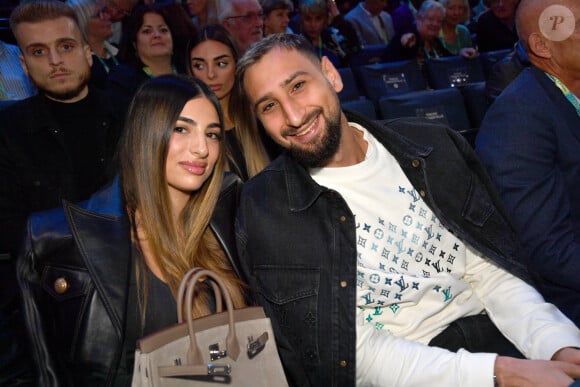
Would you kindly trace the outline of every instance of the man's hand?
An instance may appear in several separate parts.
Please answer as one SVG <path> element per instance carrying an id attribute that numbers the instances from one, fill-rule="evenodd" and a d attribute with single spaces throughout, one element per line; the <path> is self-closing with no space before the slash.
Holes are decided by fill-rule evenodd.
<path id="1" fill-rule="evenodd" d="M 562 361 L 574 364 L 580 365 L 580 349 L 571 347 L 565 347 L 556 352 L 552 357 L 552 360 L 558 361 Z"/>
<path id="2" fill-rule="evenodd" d="M 530 360 L 525 360 L 508 357 L 499 356 L 496 358 L 494 371 L 496 376 L 496 381 L 500 387 L 506 387 L 546 386 L 557 387 L 567 387 L 571 385 L 576 378 L 580 378 L 580 365 L 571 363 L 566 361 Z"/>
<path id="3" fill-rule="evenodd" d="M 413 47 L 416 43 L 416 38 L 415 34 L 411 33 L 406 33 L 401 36 L 401 42 L 402 46 L 407 47 Z"/>

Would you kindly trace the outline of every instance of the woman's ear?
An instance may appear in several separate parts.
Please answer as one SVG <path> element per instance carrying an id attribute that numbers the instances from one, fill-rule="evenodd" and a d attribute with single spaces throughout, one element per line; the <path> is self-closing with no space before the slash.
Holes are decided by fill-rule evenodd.
<path id="1" fill-rule="evenodd" d="M 341 77 L 338 71 L 329 59 L 324 55 L 321 60 L 321 65 L 322 71 L 324 75 L 337 93 L 343 89 L 343 85 Z"/>

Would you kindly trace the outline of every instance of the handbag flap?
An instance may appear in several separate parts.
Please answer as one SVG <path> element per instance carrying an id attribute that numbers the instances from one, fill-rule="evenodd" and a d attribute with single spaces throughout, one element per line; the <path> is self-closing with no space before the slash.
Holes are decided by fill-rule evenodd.
<path id="1" fill-rule="evenodd" d="M 137 348 L 143 353 L 149 353 L 161 347 L 166 344 L 188 335 L 188 330 L 187 321 L 164 329 L 149 335 L 137 341 Z M 193 320 L 194 331 L 198 332 L 206 330 L 212 327 L 228 324 L 228 312 L 217 313 L 198 318 Z M 234 310 L 234 320 L 237 322 L 260 319 L 266 318 L 264 311 L 262 307 L 254 306 Z"/>

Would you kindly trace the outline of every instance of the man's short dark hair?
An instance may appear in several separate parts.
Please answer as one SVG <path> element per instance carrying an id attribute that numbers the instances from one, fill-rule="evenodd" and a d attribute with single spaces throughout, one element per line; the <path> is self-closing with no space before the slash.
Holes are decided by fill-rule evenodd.
<path id="1" fill-rule="evenodd" d="M 260 3 L 265 16 L 267 16 L 273 11 L 280 9 L 285 9 L 291 12 L 293 11 L 293 5 L 292 1 L 288 0 L 261 0 Z"/>
<path id="2" fill-rule="evenodd" d="M 278 48 L 289 51 L 295 50 L 319 66 L 321 63 L 310 42 L 300 35 L 279 33 L 267 36 L 252 45 L 238 61 L 236 65 L 235 80 L 230 99 L 230 114 L 237 127 L 239 123 L 242 127 L 256 121 L 256 118 L 254 110 L 250 103 L 244 88 L 244 80 L 247 69 L 261 60 L 267 54 L 274 49 Z"/>
<path id="3" fill-rule="evenodd" d="M 63 17 L 73 20 L 78 27 L 79 25 L 79 21 L 73 9 L 69 5 L 57 0 L 35 0 L 33 1 L 25 2 L 14 9 L 11 14 L 10 19 L 10 27 L 12 31 L 15 31 L 18 25 L 22 23 L 38 23 L 48 20 L 52 20 Z"/>

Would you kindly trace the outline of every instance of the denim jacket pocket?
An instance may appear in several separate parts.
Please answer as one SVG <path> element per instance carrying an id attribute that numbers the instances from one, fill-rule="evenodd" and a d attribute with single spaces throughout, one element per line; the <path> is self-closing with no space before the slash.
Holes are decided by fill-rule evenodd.
<path id="1" fill-rule="evenodd" d="M 469 189 L 466 201 L 462 211 L 462 215 L 466 220 L 479 227 L 482 227 L 488 220 L 495 210 L 486 188 L 473 174 L 470 179 Z"/>
<path id="2" fill-rule="evenodd" d="M 314 268 L 267 265 L 254 267 L 255 274 L 257 281 L 257 291 L 263 298 L 265 308 L 274 321 L 280 328 L 283 334 L 306 364 L 314 365 L 319 363 L 318 336 L 318 313 L 320 277 L 320 269 Z"/>

